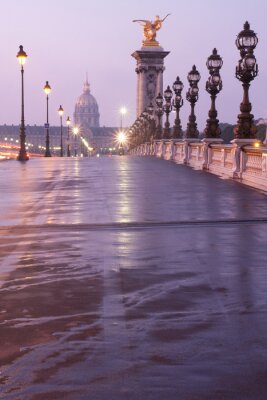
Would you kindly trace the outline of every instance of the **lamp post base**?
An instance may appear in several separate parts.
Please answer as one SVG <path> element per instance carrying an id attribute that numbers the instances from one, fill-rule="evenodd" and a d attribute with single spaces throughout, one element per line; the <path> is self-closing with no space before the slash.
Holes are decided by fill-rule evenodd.
<path id="1" fill-rule="evenodd" d="M 47 151 L 46 151 L 44 156 L 47 157 L 51 157 L 51 154 L 49 150 Z"/>
<path id="2" fill-rule="evenodd" d="M 17 158 L 18 161 L 28 161 L 29 159 L 29 154 L 28 156 L 27 152 L 20 150 L 20 151 Z"/>

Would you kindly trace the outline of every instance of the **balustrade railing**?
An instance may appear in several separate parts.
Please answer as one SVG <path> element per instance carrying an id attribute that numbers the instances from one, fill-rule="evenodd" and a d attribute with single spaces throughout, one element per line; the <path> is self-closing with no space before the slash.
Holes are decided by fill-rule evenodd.
<path id="1" fill-rule="evenodd" d="M 132 150 L 131 154 L 143 156 L 153 156 L 174 162 L 178 164 L 185 164 L 196 169 L 203 169 L 220 176 L 231 178 L 260 189 L 267 190 L 267 146 L 256 147 L 245 144 L 234 144 L 210 143 L 204 140 L 196 142 L 188 140 L 161 139 L 151 142 L 145 143 Z"/>

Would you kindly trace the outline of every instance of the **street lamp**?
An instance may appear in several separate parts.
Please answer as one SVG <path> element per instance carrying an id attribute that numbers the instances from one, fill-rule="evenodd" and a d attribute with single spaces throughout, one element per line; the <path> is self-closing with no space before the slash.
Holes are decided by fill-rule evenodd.
<path id="1" fill-rule="evenodd" d="M 50 148 L 49 128 L 49 95 L 51 91 L 51 88 L 47 80 L 46 83 L 43 89 L 44 89 L 44 93 L 46 94 L 46 102 L 47 108 L 46 106 L 47 115 L 45 127 L 46 131 L 46 144 L 45 157 L 51 157 Z"/>
<path id="2" fill-rule="evenodd" d="M 222 89 L 222 82 L 221 77 L 219 72 L 223 64 L 223 60 L 217 52 L 217 48 L 214 48 L 211 56 L 207 60 L 206 64 L 209 71 L 210 75 L 206 83 L 206 91 L 210 94 L 211 100 L 211 107 L 209 111 L 206 127 L 204 131 L 206 138 L 219 138 L 221 134 L 221 131 L 219 127 L 219 121 L 217 118 L 217 111 L 215 105 L 215 101 L 218 94 Z"/>
<path id="3" fill-rule="evenodd" d="M 66 121 L 67 127 L 67 157 L 70 157 L 70 128 L 71 120 L 69 116 L 68 116 Z"/>
<path id="4" fill-rule="evenodd" d="M 169 85 L 167 88 L 164 92 L 164 95 L 165 103 L 163 107 L 163 111 L 164 111 L 166 115 L 166 119 L 164 128 L 163 133 L 163 138 L 168 139 L 171 137 L 171 132 L 169 119 L 169 115 L 172 110 L 172 105 L 171 101 L 173 93 L 172 92 Z"/>
<path id="5" fill-rule="evenodd" d="M 123 127 L 123 118 L 127 113 L 127 111 L 126 106 L 125 108 L 124 106 L 120 108 L 120 116 L 121 114 L 120 122 L 120 129 L 124 128 Z"/>
<path id="6" fill-rule="evenodd" d="M 73 129 L 74 139 L 74 157 L 77 157 L 77 136 L 79 133 L 79 129 L 78 127 L 74 127 Z"/>
<path id="7" fill-rule="evenodd" d="M 258 39 L 254 31 L 250 29 L 250 25 L 247 21 L 244 25 L 244 29 L 238 34 L 236 41 L 236 45 L 240 53 L 241 58 L 238 62 L 236 69 L 236 78 L 242 82 L 243 90 L 243 99 L 240 108 L 241 113 L 238 116 L 238 120 L 237 125 L 234 129 L 234 133 L 235 139 L 248 139 L 256 137 L 257 128 L 253 123 L 254 116 L 251 113 L 252 107 L 249 98 L 249 91 L 250 83 L 258 74 L 258 66 L 253 51 L 257 47 Z"/>
<path id="8" fill-rule="evenodd" d="M 197 70 L 195 65 L 194 65 L 191 70 L 188 74 L 187 78 L 190 86 L 186 94 L 186 98 L 190 103 L 191 108 L 191 112 L 189 117 L 189 121 L 187 125 L 186 135 L 186 138 L 197 138 L 199 133 L 197 129 L 196 117 L 194 111 L 196 102 L 197 102 L 199 96 L 198 95 L 199 91 L 198 87 L 198 83 L 200 79 L 201 78 L 199 73 Z"/>
<path id="9" fill-rule="evenodd" d="M 26 138 L 25 128 L 24 107 L 24 67 L 23 67 L 26 61 L 27 55 L 25 51 L 24 52 L 23 47 L 21 44 L 19 47 L 19 51 L 16 56 L 21 66 L 21 89 L 22 87 L 21 93 L 22 97 L 21 98 L 21 115 L 20 136 L 20 148 L 19 153 L 17 159 L 20 161 L 25 161 L 29 160 L 29 157 L 26 151 L 26 144 L 25 146 Z"/>
<path id="10" fill-rule="evenodd" d="M 124 154 L 124 150 L 123 145 L 126 141 L 126 136 L 125 132 L 121 130 L 118 134 L 117 136 L 117 140 L 119 144 L 119 155 L 123 155 Z"/>
<path id="11" fill-rule="evenodd" d="M 156 114 L 158 118 L 158 122 L 156 130 L 156 137 L 157 139 L 161 139 L 162 137 L 162 117 L 164 113 L 163 109 L 163 105 L 164 99 L 163 101 L 163 97 L 160 92 L 155 100 L 156 104 Z"/>
<path id="12" fill-rule="evenodd" d="M 173 84 L 173 90 L 175 94 L 175 98 L 174 98 L 172 103 L 173 107 L 176 111 L 176 117 L 174 122 L 173 133 L 173 138 L 177 138 L 182 139 L 183 135 L 181 124 L 180 115 L 179 117 L 180 112 L 180 108 L 183 106 L 182 91 L 184 87 L 183 83 L 180 80 L 178 76 Z"/>
<path id="13" fill-rule="evenodd" d="M 60 104 L 60 108 L 59 106 L 58 112 L 60 117 L 60 157 L 63 157 L 63 130 L 62 119 L 64 112 L 64 110 Z"/>
<path id="14" fill-rule="evenodd" d="M 150 142 L 151 140 L 152 142 L 155 137 L 156 131 L 155 119 L 154 114 L 154 107 L 152 103 L 152 101 L 149 106 L 147 108 L 148 117 L 149 125 L 149 138 Z"/>

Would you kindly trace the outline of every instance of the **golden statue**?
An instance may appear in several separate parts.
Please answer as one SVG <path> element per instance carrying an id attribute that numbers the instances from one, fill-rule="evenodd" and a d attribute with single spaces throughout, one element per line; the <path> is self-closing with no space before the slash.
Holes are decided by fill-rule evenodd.
<path id="1" fill-rule="evenodd" d="M 156 34 L 159 29 L 161 29 L 163 21 L 171 14 L 167 14 L 162 20 L 159 16 L 156 16 L 154 21 L 146 20 L 133 20 L 133 22 L 137 22 L 141 24 L 143 26 L 144 32 L 144 39 L 143 44 L 147 46 L 158 46 L 158 42 L 156 40 Z"/>

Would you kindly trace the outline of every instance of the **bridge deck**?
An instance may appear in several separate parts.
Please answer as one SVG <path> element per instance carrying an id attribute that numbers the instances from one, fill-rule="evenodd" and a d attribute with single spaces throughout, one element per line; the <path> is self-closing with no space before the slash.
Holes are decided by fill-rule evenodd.
<path id="1" fill-rule="evenodd" d="M 216 176 L 157 159 L 128 157 L 105 157 L 82 160 L 34 159 L 25 165 L 12 161 L 0 164 L 1 197 L 0 280 L 0 391 L 4 399 L 47 400 L 51 399 L 78 400 L 98 399 L 195 400 L 266 400 L 267 378 L 267 267 L 266 239 L 267 235 L 267 195 L 232 181 L 221 180 Z"/>

